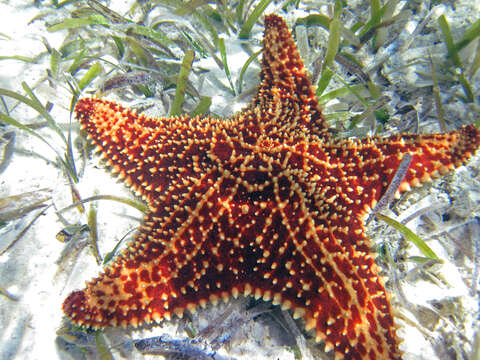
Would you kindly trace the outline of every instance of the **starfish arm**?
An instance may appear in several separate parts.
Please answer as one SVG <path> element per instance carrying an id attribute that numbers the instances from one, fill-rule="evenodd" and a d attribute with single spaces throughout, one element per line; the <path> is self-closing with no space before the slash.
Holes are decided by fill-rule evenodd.
<path id="1" fill-rule="evenodd" d="M 384 286 L 384 280 L 379 275 L 379 269 L 374 261 L 375 256 L 371 251 L 372 243 L 366 237 L 362 219 L 356 213 L 356 208 L 349 204 L 341 190 L 347 186 L 347 178 L 339 177 L 339 167 L 328 156 L 327 147 L 316 144 L 300 143 L 285 150 L 279 161 L 287 164 L 286 178 L 279 180 L 279 191 L 276 197 L 277 207 L 293 247 L 285 263 L 288 280 L 293 286 L 282 292 L 284 301 L 291 302 L 293 308 L 300 309 L 306 322 L 306 328 L 315 330 L 317 341 L 324 341 L 326 350 L 333 350 L 337 359 L 401 359 L 392 312 Z"/>
<path id="2" fill-rule="evenodd" d="M 308 281 L 304 297 L 310 305 L 305 308 L 305 320 L 308 328 L 312 328 L 316 334 L 316 341 L 325 341 L 325 351 L 333 350 L 336 359 L 383 359 L 398 360 L 402 358 L 399 349 L 400 341 L 397 336 L 393 313 L 384 284 L 384 280 L 379 274 L 380 270 L 374 261 L 375 255 L 371 253 L 372 243 L 366 238 L 363 226 L 360 222 L 352 220 L 348 223 L 340 220 L 330 227 L 321 221 L 315 226 L 317 232 L 311 234 L 311 240 L 301 248 L 303 263 L 310 266 L 295 265 L 294 273 L 302 274 L 300 279 L 313 279 Z M 306 269 L 310 276 L 305 278 Z"/>
<path id="3" fill-rule="evenodd" d="M 182 316 L 186 309 L 193 310 L 199 305 L 211 300 L 208 294 L 210 288 L 202 287 L 204 298 L 192 296 L 190 287 L 195 284 L 195 289 L 199 290 L 195 283 L 202 271 L 210 276 L 214 267 L 209 265 L 213 257 L 209 248 L 215 239 L 212 233 L 215 222 L 213 212 L 218 210 L 218 204 L 213 202 L 219 191 L 214 184 L 211 175 L 205 174 L 191 190 L 179 207 L 172 198 L 155 211 L 146 216 L 135 239 L 110 266 L 106 267 L 100 276 L 89 282 L 84 290 L 73 292 L 65 301 L 63 307 L 65 313 L 77 324 L 88 327 L 101 328 L 108 326 L 134 326 L 170 318 L 174 315 Z M 176 209 L 166 216 L 163 208 L 172 208 Z"/>
<path id="4" fill-rule="evenodd" d="M 409 191 L 412 186 L 418 186 L 451 170 L 462 165 L 473 155 L 480 145 L 480 131 L 474 125 L 469 125 L 457 130 L 442 134 L 413 135 L 411 134 L 395 135 L 388 138 L 369 138 L 361 140 L 351 140 L 341 141 L 323 148 L 326 157 L 337 159 L 329 164 L 328 176 L 335 179 L 336 186 L 329 189 L 325 194 L 326 198 L 336 197 L 338 201 L 337 208 L 348 207 L 361 218 L 369 211 L 385 193 L 405 153 L 412 154 L 412 160 L 404 178 L 399 187 L 399 192 Z M 323 174 L 322 179 L 329 179 Z M 325 168 L 318 171 L 326 172 Z"/>
<path id="5" fill-rule="evenodd" d="M 97 278 L 89 282 L 84 290 L 74 292 L 64 301 L 63 310 L 76 324 L 96 328 L 120 325 L 136 325 L 168 319 L 173 315 L 183 316 L 185 310 L 194 311 L 196 307 L 241 294 L 249 295 L 257 285 L 261 288 L 272 281 L 264 278 L 259 268 L 266 258 L 271 262 L 270 256 L 262 250 L 262 235 L 278 242 L 282 241 L 275 235 L 278 218 L 272 223 L 271 204 L 250 201 L 246 188 L 236 181 L 235 175 L 220 175 L 214 172 L 203 176 L 192 188 L 187 199 L 167 218 L 157 212 L 149 214 L 145 219 L 134 242 Z M 166 207 L 173 206 L 167 203 Z"/>
<path id="6" fill-rule="evenodd" d="M 272 128 L 287 128 L 289 135 L 297 131 L 305 135 L 314 134 L 327 141 L 329 137 L 325 120 L 315 96 L 313 87 L 309 79 L 291 34 L 285 22 L 281 17 L 274 15 L 267 15 L 265 19 L 265 27 L 263 57 L 260 88 L 250 107 L 259 107 L 263 115 L 263 121 L 267 123 L 268 119 L 273 119 Z"/>
<path id="7" fill-rule="evenodd" d="M 191 119 L 187 117 L 165 118 L 150 118 L 125 108 L 119 104 L 101 99 L 83 98 L 78 101 L 75 109 L 76 115 L 88 137 L 96 146 L 111 167 L 112 171 L 138 194 L 146 200 L 151 207 L 157 206 L 159 202 L 165 201 L 167 197 L 181 198 L 190 184 L 198 178 L 199 174 L 198 168 L 210 161 L 206 157 L 206 152 L 210 147 L 211 132 L 207 123 L 215 123 L 216 119 Z"/>

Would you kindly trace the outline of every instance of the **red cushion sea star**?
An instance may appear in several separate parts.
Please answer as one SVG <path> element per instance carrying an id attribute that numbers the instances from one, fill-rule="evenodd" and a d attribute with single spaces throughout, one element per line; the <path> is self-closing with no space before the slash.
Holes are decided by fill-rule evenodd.
<path id="1" fill-rule="evenodd" d="M 351 140 L 332 140 L 292 37 L 283 19 L 274 15 L 265 17 L 265 32 L 261 84 L 257 95 L 247 108 L 229 119 L 176 117 L 172 118 L 147 118 L 110 101 L 82 98 L 75 108 L 82 126 L 121 178 L 147 201 L 149 210 L 133 243 L 98 277 L 89 282 L 84 290 L 74 292 L 64 301 L 63 310 L 75 324 L 95 328 L 144 324 L 162 320 L 206 304 L 241 294 L 254 296 L 292 310 L 295 318 L 304 318 L 307 330 L 314 329 L 317 341 L 324 341 L 327 350 L 334 350 L 336 358 L 355 359 L 401 359 L 391 307 L 364 229 L 363 218 L 385 192 L 404 154 L 411 153 L 412 161 L 399 190 L 404 191 L 460 165 L 475 152 L 480 143 L 480 132 L 472 125 L 445 134 L 419 135 L 400 134 L 387 138 L 370 138 Z"/>

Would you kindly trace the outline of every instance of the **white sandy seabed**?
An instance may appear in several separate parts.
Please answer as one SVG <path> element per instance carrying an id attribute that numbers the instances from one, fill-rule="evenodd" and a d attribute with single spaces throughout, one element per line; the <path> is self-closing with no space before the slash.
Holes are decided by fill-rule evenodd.
<path id="1" fill-rule="evenodd" d="M 16 300 L 0 295 L 0 359 L 68 359 L 73 357 L 59 347 L 56 333 L 62 324 L 61 304 L 71 290 L 82 287 L 84 281 L 98 274 L 100 268 L 89 254 L 83 254 L 71 271 L 61 271 L 57 263 L 66 244 L 56 241 L 56 234 L 64 227 L 52 208 L 41 215 L 15 245 L 0 257 L 0 286 L 6 289 Z M 439 355 L 434 350 L 434 345 L 448 340 L 447 332 L 455 339 L 451 345 L 472 360 L 478 313 L 478 293 L 473 293 L 474 265 L 468 256 L 458 263 L 459 251 L 447 251 L 438 240 L 430 244 L 445 262 L 434 270 L 436 278 L 431 280 L 429 269 L 402 281 L 402 289 L 406 299 L 419 309 L 424 324 L 429 323 L 430 327 L 417 326 L 420 317 L 411 315 L 405 307 L 399 304 L 399 312 L 407 321 L 398 320 L 402 326 L 399 333 L 404 340 L 402 348 L 405 352 L 405 359 L 436 359 Z M 47 160 L 55 160 L 52 151 L 41 141 L 16 129 L 15 149 L 10 164 L 0 176 L 0 196 L 3 197 L 47 188 L 58 210 L 71 204 L 70 188 L 63 174 Z M 41 40 L 45 36 L 52 47 L 60 47 L 64 33 L 47 33 L 43 21 L 28 22 L 41 11 L 29 1 L 14 3 L 0 2 L 0 32 L 10 38 L 0 38 L 1 55 L 35 55 L 45 50 Z M 456 207 L 451 213 L 465 220 L 457 229 L 444 237 L 453 238 L 472 250 L 477 241 L 468 239 L 468 220 L 478 214 L 480 201 L 479 178 L 480 162 L 477 157 L 449 178 L 450 199 L 456 199 Z M 220 350 L 238 359 L 294 359 L 293 353 L 275 339 L 275 331 L 263 321 L 251 321 L 239 330 L 230 345 Z M 98 203 L 100 250 L 102 254 L 108 252 L 123 235 L 138 225 L 141 213 L 113 202 L 102 201 Z M 131 196 L 129 191 L 111 177 L 95 159 L 88 162 L 77 188 L 84 198 L 96 193 Z M 44 75 L 45 64 L 27 64 L 13 60 L 2 60 L 0 64 L 0 87 L 21 92 L 21 80 L 33 87 Z M 70 96 L 66 86 L 49 87 L 47 82 L 41 82 L 35 91 L 42 101 L 54 103 L 51 114 L 61 124 L 68 124 Z M 39 209 L 9 223 L 0 230 L 0 249 L 5 248 L 33 219 Z M 454 15 L 446 6 L 445 12 L 452 28 L 460 27 L 464 19 L 458 8 L 480 12 L 474 0 L 460 2 Z M 161 327 L 134 333 L 132 338 L 141 338 L 166 333 L 179 337 L 186 336 L 175 332 L 178 322 L 174 321 Z M 439 200 L 444 194 L 434 186 L 433 189 L 419 193 L 415 199 L 423 199 L 413 206 L 417 209 Z M 35 120 L 37 115 L 29 108 L 20 105 L 10 115 L 25 124 Z M 442 222 L 442 217 L 433 211 L 426 219 L 409 224 L 416 231 L 422 233 L 429 223 Z M 215 317 L 219 310 L 212 307 L 193 317 L 195 324 L 200 327 L 207 325 L 207 320 Z M 226 107 L 229 98 L 219 96 L 215 98 L 217 108 Z M 64 215 L 72 223 L 86 221 L 72 212 Z M 128 8 L 127 4 L 116 2 L 113 8 L 120 13 Z M 372 231 L 375 241 L 391 232 Z M 440 232 L 449 224 L 430 230 Z M 52 144 L 56 136 L 45 131 L 44 136 L 52 136 Z M 137 354 L 131 353 L 127 357 L 144 358 Z M 237 69 L 232 59 L 232 72 L 236 74 Z M 109 335 L 112 344 L 115 340 L 114 335 Z M 416 255 L 414 248 L 409 255 Z M 475 258 L 475 251 L 468 249 Z"/>

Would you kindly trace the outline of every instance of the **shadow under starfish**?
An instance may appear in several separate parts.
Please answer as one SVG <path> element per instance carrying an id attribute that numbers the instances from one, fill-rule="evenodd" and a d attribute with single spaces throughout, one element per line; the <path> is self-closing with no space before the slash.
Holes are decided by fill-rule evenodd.
<path id="1" fill-rule="evenodd" d="M 79 100 L 75 110 L 82 127 L 120 178 L 147 201 L 149 210 L 134 240 L 122 254 L 83 290 L 74 292 L 64 301 L 63 310 L 74 323 L 85 327 L 132 326 L 161 321 L 219 300 L 242 294 L 254 296 L 292 310 L 294 318 L 304 318 L 306 330 L 314 330 L 317 341 L 324 341 L 326 350 L 333 350 L 337 359 L 401 359 L 391 306 L 371 250 L 372 243 L 365 235 L 363 220 L 367 213 L 385 193 L 405 153 L 411 153 L 412 160 L 399 190 L 404 191 L 462 165 L 480 145 L 480 132 L 472 125 L 444 134 L 420 135 L 399 134 L 388 138 L 370 138 L 350 140 L 332 140 L 293 39 L 283 19 L 275 15 L 265 16 L 265 29 L 261 84 L 257 95 L 247 108 L 227 120 L 208 117 L 147 118 L 110 101 L 88 98 Z"/>

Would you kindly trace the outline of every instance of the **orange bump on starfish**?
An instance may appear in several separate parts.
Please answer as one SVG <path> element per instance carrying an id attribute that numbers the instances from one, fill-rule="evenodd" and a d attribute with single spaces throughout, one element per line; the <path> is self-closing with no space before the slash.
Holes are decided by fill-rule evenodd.
<path id="1" fill-rule="evenodd" d="M 183 315 L 184 311 L 242 294 L 254 296 L 292 310 L 295 318 L 304 318 L 306 330 L 313 330 L 317 341 L 325 341 L 325 349 L 334 351 L 336 359 L 401 359 L 390 303 L 371 251 L 372 243 L 365 235 L 363 220 L 368 211 L 383 196 L 405 152 L 412 155 L 411 164 L 399 189 L 403 191 L 463 164 L 480 146 L 480 132 L 472 125 L 444 134 L 420 135 L 399 134 L 388 138 L 370 138 L 350 140 L 332 140 L 292 37 L 283 19 L 275 15 L 265 17 L 265 30 L 261 84 L 257 95 L 247 108 L 227 120 L 208 117 L 147 118 L 110 101 L 88 98 L 79 100 L 75 110 L 82 127 L 107 159 L 114 172 L 147 201 L 149 210 L 134 240 L 122 254 L 83 290 L 74 292 L 64 301 L 63 310 L 74 323 L 85 327 L 134 326 Z"/>

